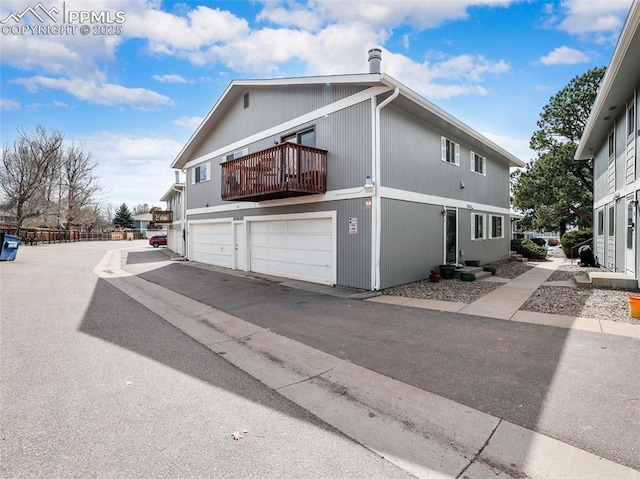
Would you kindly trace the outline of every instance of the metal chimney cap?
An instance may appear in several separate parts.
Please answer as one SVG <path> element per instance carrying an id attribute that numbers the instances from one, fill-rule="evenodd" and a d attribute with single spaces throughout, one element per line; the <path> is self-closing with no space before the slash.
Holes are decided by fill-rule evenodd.
<path id="1" fill-rule="evenodd" d="M 369 73 L 380 73 L 380 66 L 382 58 L 382 53 L 381 49 L 377 48 L 373 48 L 368 51 Z"/>

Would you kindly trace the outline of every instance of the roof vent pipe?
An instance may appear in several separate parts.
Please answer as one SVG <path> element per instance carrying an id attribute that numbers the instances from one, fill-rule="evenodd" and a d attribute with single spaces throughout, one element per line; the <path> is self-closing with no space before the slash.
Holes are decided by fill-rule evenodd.
<path id="1" fill-rule="evenodd" d="M 377 48 L 373 48 L 368 51 L 369 73 L 381 73 L 381 59 L 382 61 L 381 49 Z"/>

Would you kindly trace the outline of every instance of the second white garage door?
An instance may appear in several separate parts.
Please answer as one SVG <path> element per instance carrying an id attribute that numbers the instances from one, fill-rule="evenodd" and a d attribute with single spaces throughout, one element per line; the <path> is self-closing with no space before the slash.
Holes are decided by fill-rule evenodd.
<path id="1" fill-rule="evenodd" d="M 250 226 L 250 257 L 251 271 L 278 276 L 325 284 L 335 284 L 335 272 L 333 223 L 332 218 L 313 218 L 307 219 L 260 221 L 251 221 Z"/>

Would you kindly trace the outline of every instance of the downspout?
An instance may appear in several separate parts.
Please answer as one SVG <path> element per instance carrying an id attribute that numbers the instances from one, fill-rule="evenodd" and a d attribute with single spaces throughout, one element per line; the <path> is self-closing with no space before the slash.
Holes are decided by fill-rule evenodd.
<path id="1" fill-rule="evenodd" d="M 183 197 L 182 210 L 183 234 L 183 256 L 189 260 L 188 249 L 188 233 L 187 208 L 187 192 L 189 180 L 188 173 L 187 169 L 180 170 L 185 174 L 185 185 Z"/>
<path id="2" fill-rule="evenodd" d="M 183 244 L 183 256 L 186 257 L 185 245 L 184 236 L 184 220 L 185 222 L 184 206 L 182 211 L 180 223 L 181 227 L 181 233 Z M 186 181 L 185 183 L 185 187 L 184 191 L 179 189 L 174 185 L 172 185 L 172 190 L 179 193 L 181 198 L 181 204 L 184 205 L 184 196 L 183 196 L 186 191 Z"/>
<path id="3" fill-rule="evenodd" d="M 381 282 L 381 266 L 380 262 L 381 254 L 381 237 L 382 233 L 381 216 L 381 198 L 380 194 L 381 182 L 380 172 L 381 168 L 381 140 L 380 136 L 381 132 L 380 125 L 381 110 L 399 96 L 400 88 L 396 87 L 391 95 L 387 98 L 375 108 L 374 126 L 374 142 L 375 140 L 372 170 L 372 177 L 375 187 L 373 215 L 373 223 L 374 233 L 373 237 L 374 245 L 373 251 L 374 257 L 373 266 L 374 264 L 373 286 L 373 290 L 379 290 Z"/>

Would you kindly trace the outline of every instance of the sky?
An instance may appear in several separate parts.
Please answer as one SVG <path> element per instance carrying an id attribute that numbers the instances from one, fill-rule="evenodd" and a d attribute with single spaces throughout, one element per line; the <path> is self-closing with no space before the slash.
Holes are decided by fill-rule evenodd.
<path id="1" fill-rule="evenodd" d="M 133 0 L 3 0 L 0 6 L 0 104 L 2 145 L 11 145 L 22 128 L 31 131 L 38 125 L 61 131 L 67 141 L 81 144 L 98 164 L 102 203 L 117 206 L 125 202 L 130 208 L 143 203 L 164 207 L 160 199 L 175 180 L 171 163 L 232 80 L 323 75 L 368 72 L 367 53 L 370 48 L 382 48 L 382 70 L 526 162 L 536 157 L 528 146 L 540 115 L 550 98 L 575 78 L 592 68 L 608 64 L 632 0 L 313 0 L 191 1 Z"/>

